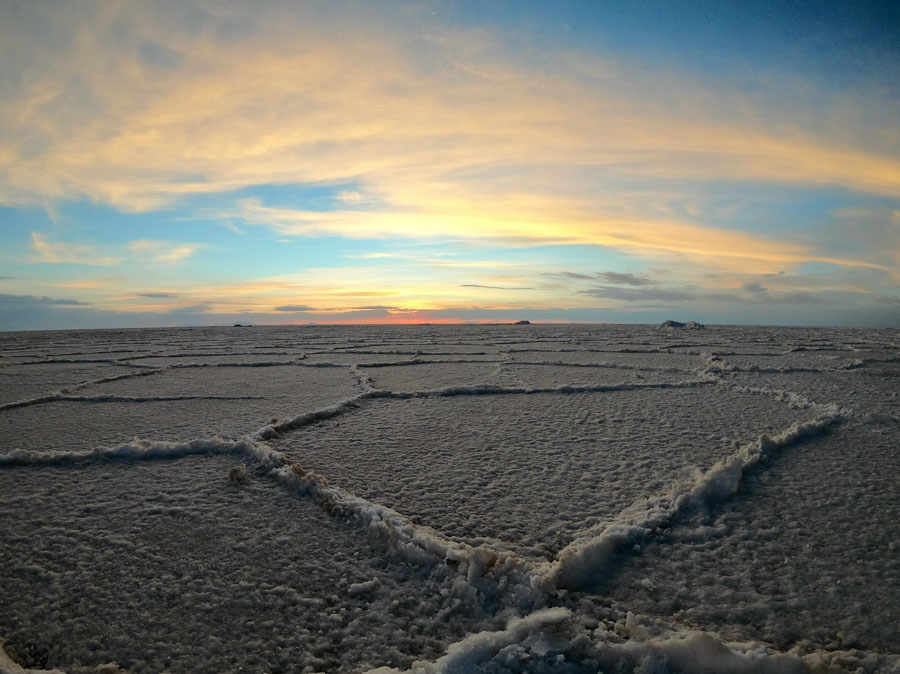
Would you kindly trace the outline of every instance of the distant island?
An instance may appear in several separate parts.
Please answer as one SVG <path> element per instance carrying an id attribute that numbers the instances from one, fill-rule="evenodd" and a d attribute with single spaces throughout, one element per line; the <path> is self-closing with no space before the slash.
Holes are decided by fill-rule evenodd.
<path id="1" fill-rule="evenodd" d="M 512 324 L 514 325 L 530 325 L 530 321 L 528 320 L 520 320 L 514 323 Z"/>
<path id="2" fill-rule="evenodd" d="M 706 326 L 694 321 L 690 321 L 686 323 L 671 320 L 667 320 L 659 325 L 659 329 L 704 329 Z"/>

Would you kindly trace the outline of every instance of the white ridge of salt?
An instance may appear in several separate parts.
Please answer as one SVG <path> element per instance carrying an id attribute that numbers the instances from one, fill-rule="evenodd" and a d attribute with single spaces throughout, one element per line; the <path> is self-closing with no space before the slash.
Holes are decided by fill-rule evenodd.
<path id="1" fill-rule="evenodd" d="M 367 373 L 360 369 L 361 365 L 355 364 L 350 367 L 350 372 L 354 377 L 358 385 L 362 388 L 363 392 L 369 392 L 375 390 L 372 379 L 370 377 Z"/>
<path id="2" fill-rule="evenodd" d="M 72 386 L 61 389 L 60 393 L 64 394 L 68 394 L 72 392 L 89 386 L 112 382 L 126 379 L 142 377 L 163 372 L 167 367 L 160 367 L 140 366 L 144 369 L 140 372 L 129 373 L 85 381 Z"/>
<path id="3" fill-rule="evenodd" d="M 771 388 L 767 387 L 753 387 L 725 381 L 719 383 L 723 388 L 740 393 L 755 395 L 766 395 L 786 404 L 792 408 L 801 410 L 810 409 L 820 409 L 826 411 L 834 407 L 834 403 L 817 403 L 800 394 L 782 389 Z M 846 416 L 852 414 L 851 410 L 843 407 L 843 412 Z"/>
<path id="4" fill-rule="evenodd" d="M 34 398 L 17 401 L 0 405 L 0 411 L 41 404 L 44 403 L 56 401 L 65 398 L 64 394 L 58 393 L 53 393 L 47 395 Z"/>
<path id="5" fill-rule="evenodd" d="M 805 438 L 812 437 L 849 416 L 850 412 L 832 405 L 827 412 L 812 420 L 797 423 L 774 437 L 763 435 L 756 441 L 743 446 L 731 456 L 719 462 L 703 473 L 692 484 L 676 485 L 670 494 L 640 502 L 625 510 L 612 522 L 599 525 L 593 528 L 598 534 L 587 533 L 560 551 L 557 561 L 545 564 L 545 569 L 536 581 L 540 589 L 550 594 L 559 589 L 578 589 L 591 585 L 596 576 L 607 568 L 617 551 L 627 546 L 637 544 L 658 528 L 667 526 L 679 514 L 697 505 L 719 503 L 733 495 L 739 487 L 744 472 L 766 457 Z"/>
<path id="6" fill-rule="evenodd" d="M 236 451 L 241 451 L 250 459 L 258 462 L 287 487 L 314 498 L 318 503 L 334 514 L 353 515 L 372 531 L 376 532 L 403 557 L 412 563 L 431 565 L 442 563 L 455 566 L 459 574 L 472 584 L 485 577 L 498 583 L 510 583 L 517 586 L 517 591 L 510 592 L 518 601 L 532 606 L 542 600 L 529 589 L 533 584 L 534 570 L 530 563 L 512 554 L 496 551 L 484 546 L 474 547 L 465 543 L 449 540 L 429 527 L 413 523 L 406 517 L 391 508 L 354 495 L 338 487 L 330 485 L 325 477 L 305 469 L 298 463 L 293 463 L 282 453 L 254 440 L 236 444 Z"/>
<path id="7" fill-rule="evenodd" d="M 521 643 L 530 635 L 545 632 L 557 626 L 568 627 L 570 632 L 574 615 L 566 608 L 550 608 L 534 612 L 525 617 L 511 619 L 504 630 L 491 632 L 487 631 L 473 634 L 448 647 L 446 654 L 434 662 L 416 661 L 408 671 L 417 674 L 451 674 L 463 672 L 475 672 L 478 665 L 487 662 L 506 648 Z M 387 667 L 382 667 L 370 671 L 365 674 L 400 674 L 401 670 Z"/>
<path id="8" fill-rule="evenodd" d="M 826 414 L 835 407 L 833 403 L 819 403 L 795 392 L 767 387 L 753 387 L 735 383 L 722 376 L 724 373 L 739 372 L 773 373 L 804 372 L 826 372 L 830 370 L 812 369 L 768 368 L 764 369 L 756 368 L 737 368 L 716 354 L 707 353 L 703 354 L 711 366 L 701 370 L 701 376 L 717 382 L 722 387 L 735 392 L 756 395 L 767 395 L 795 409 L 803 410 L 810 409 L 817 409 Z M 850 416 L 854 413 L 847 408 L 843 408 L 841 413 L 845 416 Z"/>
<path id="9" fill-rule="evenodd" d="M 262 427 L 251 436 L 256 440 L 266 440 L 275 438 L 288 431 L 294 430 L 347 412 L 359 406 L 360 402 L 372 396 L 373 392 L 365 392 L 345 399 L 330 407 L 300 414 L 287 421 Z"/>
<path id="10" fill-rule="evenodd" d="M 0 466 L 62 465 L 93 460 L 122 459 L 137 460 L 169 458 L 177 458 L 200 454 L 237 454 L 254 455 L 250 442 L 245 440 L 237 441 L 230 441 L 219 438 L 202 438 L 185 442 L 152 441 L 139 439 L 111 448 L 102 447 L 87 451 L 62 452 L 50 453 L 18 449 L 0 455 Z"/>
<path id="11" fill-rule="evenodd" d="M 630 612 L 621 625 L 621 633 L 598 628 L 591 634 L 579 623 L 576 614 L 565 608 L 547 608 L 509 621 L 505 629 L 473 634 L 449 646 L 444 655 L 434 661 L 415 661 L 407 671 L 386 667 L 369 670 L 366 674 L 437 674 L 502 672 L 507 673 L 549 674 L 560 671 L 597 671 L 647 673 L 689 672 L 693 674 L 803 674 L 847 671 L 839 666 L 861 665 L 857 672 L 893 671 L 900 659 L 897 655 L 844 652 L 801 654 L 777 652 L 760 643 L 731 643 L 720 640 L 716 635 L 698 630 L 666 630 L 659 634 L 649 634 Z"/>

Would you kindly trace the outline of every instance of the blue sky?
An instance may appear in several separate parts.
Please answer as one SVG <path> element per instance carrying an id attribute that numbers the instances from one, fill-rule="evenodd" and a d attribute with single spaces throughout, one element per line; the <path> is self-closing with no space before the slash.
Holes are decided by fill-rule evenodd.
<path id="1" fill-rule="evenodd" d="M 75 5 L 58 1 L 0 5 L 0 329 L 25 329 L 252 323 L 531 321 L 656 322 L 668 318 L 711 323 L 900 326 L 900 11 L 892 3 L 674 2 L 328 2 L 97 2 Z"/>

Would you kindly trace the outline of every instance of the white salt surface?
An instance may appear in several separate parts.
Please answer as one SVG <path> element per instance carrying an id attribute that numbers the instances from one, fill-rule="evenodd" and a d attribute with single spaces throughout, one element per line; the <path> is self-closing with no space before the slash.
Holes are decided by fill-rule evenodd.
<path id="1" fill-rule="evenodd" d="M 19 449 L 44 452 L 87 451 L 99 447 L 113 447 L 137 438 L 162 441 L 181 441 L 195 438 L 221 436 L 228 438 L 239 437 L 248 430 L 264 425 L 270 421 L 268 414 L 274 410 L 265 400 L 215 399 L 153 400 L 141 402 L 103 402 L 63 400 L 21 408 L 15 412 L 0 413 L 0 432 L 5 450 Z"/>
<path id="2" fill-rule="evenodd" d="M 370 378 L 374 387 L 396 391 L 414 391 L 435 389 L 458 385 L 467 385 L 483 383 L 495 383 L 500 366 L 500 362 L 460 362 L 462 360 L 438 362 L 430 362 L 418 359 L 412 364 L 362 368 Z"/>
<path id="3" fill-rule="evenodd" d="M 267 399 L 269 404 L 295 411 L 321 408 L 354 394 L 353 378 L 348 367 L 335 368 L 292 365 L 254 365 L 245 367 L 213 366 L 205 367 L 201 363 L 199 367 L 178 367 L 137 379 L 128 379 L 88 386 L 81 390 L 85 395 L 158 396 L 201 396 L 213 394 L 224 396 L 253 396 Z"/>
<path id="4" fill-rule="evenodd" d="M 669 331 L 650 326 L 525 326 L 272 327 L 0 333 L 0 643 L 0 673 L 56 669 L 69 674 L 109 672 L 364 671 L 479 672 L 896 672 L 900 666 L 898 489 L 900 356 L 898 331 L 743 327 Z"/>
<path id="5" fill-rule="evenodd" d="M 591 350 L 580 350 L 576 347 L 568 347 L 567 350 L 515 351 L 510 353 L 511 360 L 522 362 L 546 362 L 580 364 L 618 365 L 625 367 L 643 369 L 651 368 L 678 369 L 689 372 L 700 367 L 703 361 L 697 356 L 692 354 L 670 353 L 658 353 L 647 351 Z"/>
<path id="6" fill-rule="evenodd" d="M 20 364 L 0 367 L 0 405 L 7 404 L 49 394 L 85 381 L 134 373 L 139 371 L 128 367 L 104 363 L 34 363 L 26 365 Z"/>
<path id="7" fill-rule="evenodd" d="M 741 492 L 714 513 L 700 515 L 654 540 L 640 555 L 628 556 L 610 585 L 611 596 L 636 613 L 671 617 L 679 622 L 710 629 L 735 640 L 762 640 L 779 649 L 856 649 L 895 653 L 900 625 L 900 512 L 897 497 L 897 476 L 900 472 L 897 424 L 888 433 L 867 423 L 849 422 L 833 432 L 787 450 L 746 474 Z"/>
<path id="8" fill-rule="evenodd" d="M 0 624 L 10 654 L 29 667 L 98 666 L 112 661 L 134 672 L 345 671 L 377 664 L 407 665 L 414 655 L 434 656 L 475 626 L 490 625 L 493 620 L 454 588 L 445 568 L 416 568 L 392 558 L 341 518 L 333 517 L 311 500 L 294 495 L 251 470 L 247 485 L 231 485 L 226 477 L 240 459 L 226 456 L 189 456 L 175 460 L 121 461 L 57 466 L 8 468 L 0 472 L 0 528 L 5 532 L 0 554 L 4 590 Z"/>
<path id="9" fill-rule="evenodd" d="M 592 365 L 576 366 L 540 364 L 532 365 L 517 363 L 509 363 L 498 369 L 493 381 L 498 384 L 510 386 L 553 387 L 568 385 L 582 386 L 597 385 L 610 385 L 622 383 L 677 383 L 685 380 L 689 373 L 678 371 L 668 371 L 657 369 L 622 368 L 615 365 Z"/>
<path id="10" fill-rule="evenodd" d="M 638 498 L 664 491 L 669 484 L 687 479 L 733 452 L 736 444 L 754 439 L 760 432 L 772 433 L 804 415 L 770 398 L 719 391 L 713 385 L 686 389 L 654 389 L 589 393 L 551 393 L 465 396 L 370 401 L 360 409 L 321 423 L 274 444 L 280 451 L 349 491 L 419 519 L 447 535 L 472 544 L 495 540 L 524 554 L 549 557 L 570 542 L 573 533 L 610 518 Z"/>

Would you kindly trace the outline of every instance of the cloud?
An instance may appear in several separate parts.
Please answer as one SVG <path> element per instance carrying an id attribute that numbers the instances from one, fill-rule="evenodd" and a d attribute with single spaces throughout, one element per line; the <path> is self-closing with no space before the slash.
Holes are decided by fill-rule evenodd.
<path id="1" fill-rule="evenodd" d="M 138 293 L 138 297 L 153 298 L 175 298 L 179 296 L 176 294 L 160 292 L 149 292 L 147 293 Z"/>
<path id="2" fill-rule="evenodd" d="M 284 305 L 284 306 L 275 307 L 275 311 L 282 312 L 306 312 L 315 311 L 315 309 L 311 307 L 304 305 Z"/>
<path id="3" fill-rule="evenodd" d="M 566 279 L 585 280 L 594 281 L 595 277 L 591 275 L 572 272 L 546 272 L 542 275 L 555 278 Z"/>
<path id="4" fill-rule="evenodd" d="M 662 301 L 667 302 L 689 302 L 701 300 L 730 301 L 734 298 L 733 294 L 721 292 L 708 292 L 698 291 L 692 288 L 669 289 L 665 288 L 642 289 L 634 288 L 624 288 L 609 286 L 600 286 L 595 288 L 579 291 L 579 293 L 596 297 L 620 300 L 631 302 Z"/>
<path id="5" fill-rule="evenodd" d="M 658 302 L 675 303 L 697 303 L 722 302 L 737 305 L 819 305 L 827 302 L 826 297 L 835 302 L 846 301 L 848 297 L 870 301 L 878 301 L 879 295 L 870 292 L 850 293 L 838 291 L 819 292 L 801 291 L 769 291 L 764 288 L 760 291 L 749 290 L 749 295 L 730 290 L 715 290 L 690 287 L 668 288 L 622 288 L 607 286 L 602 286 L 591 289 L 578 291 L 582 294 L 632 303 Z M 749 283 L 743 286 L 743 290 L 748 290 L 747 285 L 754 287 L 760 284 Z"/>
<path id="6" fill-rule="evenodd" d="M 505 290 L 534 290 L 534 287 L 517 287 L 501 286 L 497 286 L 474 284 L 463 284 L 459 287 L 478 288 L 490 289 Z"/>
<path id="7" fill-rule="evenodd" d="M 0 294 L 0 304 L 15 305 L 43 305 L 66 306 L 89 306 L 90 303 L 79 301 L 72 299 L 56 299 L 48 297 L 38 297 L 30 295 L 22 295 Z"/>
<path id="8" fill-rule="evenodd" d="M 595 276 L 608 283 L 635 286 L 657 285 L 657 281 L 652 280 L 629 273 L 619 273 L 611 272 L 598 272 Z"/>
<path id="9" fill-rule="evenodd" d="M 339 192 L 336 198 L 340 201 L 347 203 L 359 203 L 363 200 L 363 196 L 360 192 L 353 190 L 348 190 Z"/>
<path id="10" fill-rule="evenodd" d="M 100 254 L 91 246 L 72 242 L 50 242 L 41 234 L 37 232 L 31 232 L 31 239 L 32 247 L 37 254 L 35 261 L 47 263 L 60 263 L 77 264 L 93 266 L 109 266 L 117 264 L 121 261 L 117 258 Z"/>
<path id="11" fill-rule="evenodd" d="M 752 293 L 763 293 L 767 291 L 767 287 L 758 282 L 752 282 L 748 281 L 743 284 L 742 287 L 745 290 Z"/>
<path id="12" fill-rule="evenodd" d="M 18 72 L 0 88 L 4 137 L 25 139 L 0 153 L 0 204 L 34 204 L 63 199 L 89 199 L 134 213 L 170 206 L 190 195 L 230 192 L 262 184 L 355 184 L 360 188 L 339 193 L 337 212 L 291 211 L 245 201 L 221 212 L 222 221 L 264 225 L 286 236 L 333 234 L 350 237 L 431 236 L 603 245 L 642 255 L 679 254 L 748 269 L 761 262 L 770 269 L 809 260 L 835 259 L 837 264 L 857 264 L 868 259 L 823 254 L 814 240 L 803 245 L 775 236 L 721 230 L 699 217 L 656 207 L 658 184 L 751 181 L 792 186 L 831 185 L 895 198 L 900 192 L 900 144 L 884 98 L 877 90 L 843 93 L 760 78 L 751 93 L 697 79 L 659 63 L 645 65 L 616 56 L 524 45 L 510 33 L 459 29 L 430 18 L 426 30 L 399 29 L 395 9 L 343 11 L 302 4 L 267 4 L 264 11 L 238 4 L 221 13 L 205 5 L 176 9 L 151 3 L 48 9 L 29 2 L 20 10 L 21 21 L 4 22 L 0 37 Z M 156 254 L 157 261 L 178 262 L 196 250 L 186 244 Z M 46 30 L 92 39 L 41 40 Z M 621 191 L 620 184 L 646 185 Z"/>
<path id="13" fill-rule="evenodd" d="M 176 243 L 165 241 L 141 239 L 129 242 L 128 249 L 132 254 L 150 259 L 157 262 L 167 264 L 178 264 L 205 246 L 203 244 L 195 243 Z"/>
<path id="14" fill-rule="evenodd" d="M 788 265 L 815 261 L 844 266 L 883 267 L 862 259 L 819 254 L 813 245 L 785 242 L 749 233 L 702 226 L 686 222 L 609 217 L 591 213 L 586 204 L 573 212 L 573 204 L 558 199 L 519 195 L 496 200 L 486 206 L 462 197 L 444 201 L 439 211 L 416 209 L 381 212 L 342 210 L 316 212 L 264 205 L 259 198 L 240 199 L 236 210 L 219 213 L 221 217 L 242 219 L 245 224 L 269 227 L 280 235 L 297 237 L 337 235 L 353 238 L 383 238 L 393 236 L 424 238 L 454 237 L 480 241 L 485 245 L 506 245 L 509 236 L 529 245 L 597 245 L 651 258 L 668 258 L 679 255 L 682 262 L 692 260 L 731 271 L 756 272 L 776 271 Z M 485 266 L 484 262 L 430 260 L 434 266 Z M 495 265 L 511 263 L 498 261 Z"/>
<path id="15" fill-rule="evenodd" d="M 204 302 L 193 305 L 178 307 L 169 310 L 167 313 L 173 316 L 184 316 L 201 315 L 209 312 L 214 307 L 209 303 Z"/>

